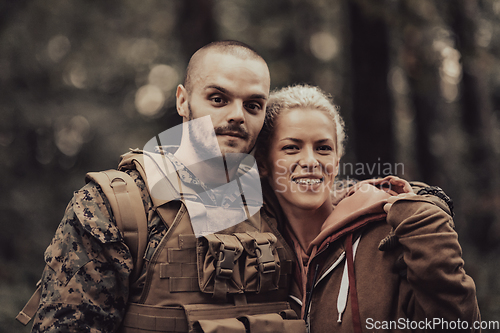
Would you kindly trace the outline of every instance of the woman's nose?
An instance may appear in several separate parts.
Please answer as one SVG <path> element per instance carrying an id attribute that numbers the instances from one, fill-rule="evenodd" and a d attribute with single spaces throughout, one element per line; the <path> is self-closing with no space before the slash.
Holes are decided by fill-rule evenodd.
<path id="1" fill-rule="evenodd" d="M 311 149 L 304 149 L 301 154 L 300 159 L 298 163 L 302 168 L 311 168 L 311 169 L 319 166 L 319 161 L 315 158 L 314 153 Z"/>

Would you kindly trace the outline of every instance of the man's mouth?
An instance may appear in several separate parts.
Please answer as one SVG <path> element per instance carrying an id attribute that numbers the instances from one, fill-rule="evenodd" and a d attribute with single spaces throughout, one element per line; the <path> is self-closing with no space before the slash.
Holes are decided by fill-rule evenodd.
<path id="1" fill-rule="evenodd" d="M 222 136 L 230 136 L 232 137 L 246 139 L 245 135 L 239 132 L 220 132 L 222 133 L 217 133 L 217 135 Z"/>
<path id="2" fill-rule="evenodd" d="M 215 134 L 218 136 L 225 136 L 237 138 L 242 138 L 240 139 L 246 140 L 249 138 L 249 134 L 244 127 L 240 126 L 223 126 L 215 128 Z"/>
<path id="3" fill-rule="evenodd" d="M 316 185 L 321 183 L 324 181 L 324 177 L 318 178 L 312 178 L 303 177 L 299 178 L 292 178 L 292 181 L 300 185 Z"/>

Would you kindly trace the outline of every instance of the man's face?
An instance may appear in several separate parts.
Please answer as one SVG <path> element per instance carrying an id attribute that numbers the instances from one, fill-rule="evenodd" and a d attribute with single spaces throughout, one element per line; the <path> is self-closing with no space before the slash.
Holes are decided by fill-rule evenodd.
<path id="1" fill-rule="evenodd" d="M 181 84 L 178 88 L 177 93 L 178 112 L 186 121 L 209 115 L 213 124 L 219 148 L 223 155 L 230 153 L 249 153 L 255 144 L 256 139 L 263 125 L 266 105 L 270 87 L 270 78 L 267 66 L 261 59 L 242 59 L 236 56 L 207 51 L 209 52 L 201 59 L 191 78 L 191 90 L 189 94 Z M 190 139 L 196 150 L 200 152 L 215 149 L 206 144 L 207 140 L 206 134 L 191 127 L 190 134 Z"/>

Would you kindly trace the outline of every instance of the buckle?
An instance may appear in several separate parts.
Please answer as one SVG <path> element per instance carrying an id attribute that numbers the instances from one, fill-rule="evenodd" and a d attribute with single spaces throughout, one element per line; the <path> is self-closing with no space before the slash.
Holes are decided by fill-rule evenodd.
<path id="1" fill-rule="evenodd" d="M 237 258 L 238 252 L 237 248 L 229 248 L 222 243 L 221 245 L 217 263 L 216 268 L 216 277 L 223 279 L 230 279 L 233 273 L 233 269 Z"/>
<path id="2" fill-rule="evenodd" d="M 271 243 L 267 242 L 263 244 L 259 244 L 255 240 L 255 250 L 260 272 L 265 273 L 274 273 L 276 269 L 276 264 L 274 260 L 274 256 L 272 252 Z"/>

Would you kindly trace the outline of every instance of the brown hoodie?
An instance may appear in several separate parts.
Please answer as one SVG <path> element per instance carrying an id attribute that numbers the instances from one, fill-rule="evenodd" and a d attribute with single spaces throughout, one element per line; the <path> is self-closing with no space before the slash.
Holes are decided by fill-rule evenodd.
<path id="1" fill-rule="evenodd" d="M 295 300 L 296 311 L 306 318 L 310 332 L 356 332 L 359 328 L 364 332 L 389 332 L 412 331 L 443 331 L 467 327 L 472 331 L 473 322 L 480 320 L 474 281 L 465 273 L 460 247 L 451 216 L 442 209 L 443 205 L 437 198 L 417 195 L 394 203 L 387 216 L 382 208 L 391 194 L 363 182 L 341 200 L 325 223 L 322 230 L 306 251 L 299 246 L 289 229 L 287 233 L 298 258 L 295 273 L 295 281 L 291 291 L 291 298 Z M 346 263 L 346 244 L 354 263 L 350 269 Z M 284 217 L 280 211 L 274 215 L 283 227 Z M 392 235 L 383 247 L 385 251 L 379 250 L 379 245 L 388 235 Z"/>

